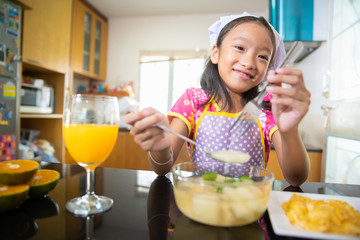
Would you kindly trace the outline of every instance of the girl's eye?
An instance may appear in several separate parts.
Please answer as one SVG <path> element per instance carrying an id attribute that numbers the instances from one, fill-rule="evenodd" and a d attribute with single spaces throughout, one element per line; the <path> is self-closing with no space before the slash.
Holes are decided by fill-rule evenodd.
<path id="1" fill-rule="evenodd" d="M 258 57 L 267 61 L 269 60 L 268 56 L 264 55 L 261 55 Z"/>
<path id="2" fill-rule="evenodd" d="M 239 50 L 244 50 L 244 48 L 240 46 L 236 46 L 235 48 Z"/>

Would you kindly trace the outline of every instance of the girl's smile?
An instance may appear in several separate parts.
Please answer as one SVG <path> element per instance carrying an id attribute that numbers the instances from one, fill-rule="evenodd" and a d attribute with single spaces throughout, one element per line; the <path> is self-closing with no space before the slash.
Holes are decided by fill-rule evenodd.
<path id="1" fill-rule="evenodd" d="M 252 79 L 254 78 L 253 74 L 245 70 L 242 70 L 234 68 L 233 71 L 237 74 L 242 78 L 246 80 Z"/>

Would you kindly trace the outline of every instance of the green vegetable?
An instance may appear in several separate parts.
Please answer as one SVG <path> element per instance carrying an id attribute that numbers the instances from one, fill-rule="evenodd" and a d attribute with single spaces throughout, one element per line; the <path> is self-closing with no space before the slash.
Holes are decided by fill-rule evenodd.
<path id="1" fill-rule="evenodd" d="M 236 182 L 236 180 L 232 178 L 227 178 L 227 180 L 226 178 L 224 182 L 227 183 L 231 183 Z"/>
<path id="2" fill-rule="evenodd" d="M 216 191 L 217 193 L 221 193 L 223 191 L 223 187 L 219 186 L 214 186 L 216 187 Z"/>
<path id="3" fill-rule="evenodd" d="M 254 182 L 254 180 L 247 176 L 243 176 L 239 178 L 238 181 L 241 182 Z"/>
<path id="4" fill-rule="evenodd" d="M 217 177 L 217 174 L 213 172 L 209 172 L 202 175 L 203 180 L 211 181 L 215 181 Z"/>
<path id="5" fill-rule="evenodd" d="M 211 187 L 215 189 L 214 190 L 218 193 L 221 193 L 223 191 L 223 187 L 222 186 L 218 186 L 214 184 L 210 184 Z"/>

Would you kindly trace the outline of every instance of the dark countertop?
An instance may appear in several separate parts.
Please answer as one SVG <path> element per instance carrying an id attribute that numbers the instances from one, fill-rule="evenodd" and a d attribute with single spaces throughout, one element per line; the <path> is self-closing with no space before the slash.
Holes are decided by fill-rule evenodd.
<path id="1" fill-rule="evenodd" d="M 65 203 L 70 199 L 84 194 L 85 186 L 85 170 L 78 165 L 41 163 L 41 168 L 55 169 L 61 173 L 61 178 L 55 189 L 45 198 L 33 199 L 29 208 L 23 208 L 0 214 L 0 239 L 71 239 L 84 239 L 91 236 L 98 240 L 125 239 L 149 239 L 153 240 L 180 239 L 204 239 L 208 240 L 217 239 L 296 239 L 276 236 L 273 231 L 267 213 L 263 217 L 265 225 L 261 225 L 257 222 L 241 227 L 225 228 L 208 226 L 194 222 L 186 217 L 178 210 L 174 198 L 170 173 L 165 177 L 157 177 L 154 172 L 100 167 L 96 168 L 96 193 L 107 196 L 114 199 L 114 205 L 111 210 L 103 214 L 86 218 L 76 217 L 65 210 Z M 273 190 L 290 191 L 360 197 L 360 185 L 327 184 L 306 182 L 300 187 L 292 187 L 284 181 L 274 181 Z"/>
<path id="2" fill-rule="evenodd" d="M 119 127 L 119 132 L 128 132 L 131 130 L 127 127 Z"/>

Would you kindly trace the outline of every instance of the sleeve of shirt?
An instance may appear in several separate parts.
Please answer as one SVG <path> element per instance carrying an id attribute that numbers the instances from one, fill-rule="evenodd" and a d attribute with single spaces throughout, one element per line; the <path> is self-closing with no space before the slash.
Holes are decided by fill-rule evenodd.
<path id="1" fill-rule="evenodd" d="M 267 138 L 270 143 L 272 142 L 272 136 L 274 132 L 278 129 L 272 113 L 270 110 L 264 110 L 263 108 L 262 116 L 260 119 L 264 131 L 263 131 L 265 138 Z M 271 94 L 267 94 L 264 99 L 264 100 L 269 101 L 272 99 L 272 95 Z"/>
<path id="2" fill-rule="evenodd" d="M 271 142 L 272 142 L 272 137 L 274 132 L 278 129 L 275 121 L 271 111 L 265 110 L 263 110 L 262 122 L 263 132 L 265 137 Z"/>
<path id="3" fill-rule="evenodd" d="M 188 88 L 180 97 L 176 102 L 168 113 L 167 116 L 169 120 L 170 124 L 174 117 L 176 117 L 183 121 L 186 125 L 188 129 L 189 134 L 192 130 L 192 126 L 194 126 L 194 112 L 195 112 L 193 99 L 192 92 L 193 94 L 192 88 Z"/>
<path id="4" fill-rule="evenodd" d="M 269 156 L 271 148 L 272 137 L 274 132 L 278 129 L 275 122 L 274 118 L 271 111 L 265 110 L 264 109 L 259 118 L 262 128 L 263 132 L 265 148 L 265 168 L 267 165 L 269 160 Z"/>

